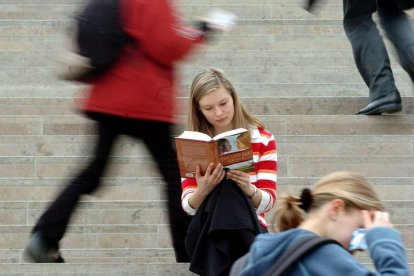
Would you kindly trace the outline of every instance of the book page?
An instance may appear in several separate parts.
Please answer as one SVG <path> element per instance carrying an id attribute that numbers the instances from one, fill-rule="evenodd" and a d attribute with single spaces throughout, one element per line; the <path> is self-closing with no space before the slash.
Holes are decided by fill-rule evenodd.
<path id="1" fill-rule="evenodd" d="M 212 139 L 210 136 L 204 133 L 195 131 L 184 131 L 182 134 L 177 137 L 177 138 L 194 140 L 203 141 L 211 141 Z"/>
<path id="2" fill-rule="evenodd" d="M 217 135 L 212 139 L 214 140 L 218 140 L 222 138 L 224 138 L 228 136 L 232 136 L 236 134 L 242 133 L 247 131 L 249 131 L 243 128 L 237 128 L 239 129 L 235 129 L 221 133 Z"/>

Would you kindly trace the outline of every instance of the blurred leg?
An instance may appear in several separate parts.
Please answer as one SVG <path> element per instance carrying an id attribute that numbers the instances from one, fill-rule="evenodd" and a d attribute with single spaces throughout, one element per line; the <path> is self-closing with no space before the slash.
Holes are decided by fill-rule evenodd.
<path id="1" fill-rule="evenodd" d="M 369 101 L 371 103 L 357 114 L 375 115 L 384 112 L 395 112 L 401 109 L 399 94 L 395 84 L 388 54 L 383 40 L 376 25 L 372 19 L 372 15 L 376 10 L 376 0 L 344 0 L 344 28 L 347 36 L 351 44 L 356 65 L 362 77 L 370 90 Z"/>
<path id="2" fill-rule="evenodd" d="M 191 219 L 183 210 L 181 204 L 181 181 L 178 164 L 175 151 L 172 142 L 171 124 L 164 122 L 131 120 L 127 125 L 122 127 L 126 134 L 142 139 L 151 153 L 167 185 L 168 213 L 173 246 L 175 251 L 177 262 L 189 262 L 190 260 L 184 246 L 185 237 L 189 223 Z"/>
<path id="3" fill-rule="evenodd" d="M 385 31 L 387 36 L 393 44 L 395 48 L 401 65 L 405 71 L 409 74 L 410 78 L 414 81 L 414 30 L 412 24 L 404 11 L 398 9 L 397 5 L 392 0 L 378 0 L 378 11 L 381 24 Z"/>
<path id="4" fill-rule="evenodd" d="M 101 177 L 105 169 L 111 149 L 115 139 L 119 133 L 113 121 L 103 118 L 98 124 L 98 141 L 94 153 L 94 157 L 86 168 L 75 178 L 68 185 L 59 195 L 43 214 L 37 222 L 32 232 L 40 231 L 46 243 L 51 247 L 57 249 L 59 248 L 59 242 L 62 238 L 65 232 L 71 216 L 78 202 L 81 195 L 91 193 L 99 186 Z"/>

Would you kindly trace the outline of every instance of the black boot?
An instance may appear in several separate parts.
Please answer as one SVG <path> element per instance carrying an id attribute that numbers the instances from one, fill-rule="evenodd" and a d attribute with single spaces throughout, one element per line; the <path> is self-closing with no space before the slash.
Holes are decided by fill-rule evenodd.
<path id="1" fill-rule="evenodd" d="M 34 262 L 39 263 L 63 263 L 65 262 L 60 253 L 58 249 L 55 249 L 48 245 L 42 235 L 39 231 L 33 233 L 28 244 L 27 244 L 25 252 Z"/>
<path id="2" fill-rule="evenodd" d="M 398 112 L 402 110 L 401 101 L 400 95 L 398 91 L 395 91 L 382 96 L 373 100 L 370 100 L 369 104 L 358 112 L 355 114 L 360 115 L 380 115 L 383 113 L 393 113 Z"/>

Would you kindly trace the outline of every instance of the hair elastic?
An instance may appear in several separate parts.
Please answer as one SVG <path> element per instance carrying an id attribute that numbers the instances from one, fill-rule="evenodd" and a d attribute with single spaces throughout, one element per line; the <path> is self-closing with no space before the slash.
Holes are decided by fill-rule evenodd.
<path id="1" fill-rule="evenodd" d="M 300 208 L 306 212 L 309 210 L 313 202 L 313 197 L 310 189 L 306 188 L 303 188 L 300 197 L 301 202 L 299 206 L 299 208 Z"/>

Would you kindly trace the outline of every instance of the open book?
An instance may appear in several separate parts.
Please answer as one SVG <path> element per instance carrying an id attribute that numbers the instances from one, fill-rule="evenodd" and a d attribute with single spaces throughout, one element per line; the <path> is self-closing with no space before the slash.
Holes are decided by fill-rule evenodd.
<path id="1" fill-rule="evenodd" d="M 250 172 L 254 170 L 253 159 L 253 155 L 251 147 L 251 142 L 250 131 L 243 128 L 239 128 L 222 133 L 213 137 L 203 133 L 194 131 L 185 131 L 175 139 L 178 161 L 180 169 L 180 173 L 182 177 L 191 178 L 196 176 L 196 166 L 200 164 L 201 174 L 204 174 L 209 164 L 212 163 L 216 164 L 221 163 L 227 169 L 236 169 L 246 172 Z"/>

